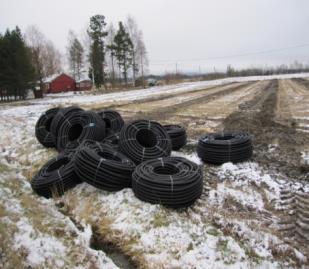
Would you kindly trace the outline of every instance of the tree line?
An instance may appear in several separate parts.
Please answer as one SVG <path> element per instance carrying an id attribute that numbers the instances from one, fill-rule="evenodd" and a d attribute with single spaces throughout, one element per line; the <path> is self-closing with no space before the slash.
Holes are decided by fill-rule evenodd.
<path id="1" fill-rule="evenodd" d="M 230 65 L 227 66 L 226 75 L 228 77 L 251 76 L 263 76 L 268 75 L 287 74 L 300 73 L 305 72 L 309 72 L 309 65 L 306 65 L 297 61 L 295 61 L 289 65 L 284 64 L 274 67 L 257 67 L 238 69 L 235 68 Z"/>
<path id="2" fill-rule="evenodd" d="M 142 32 L 138 27 L 136 21 L 132 16 L 128 16 L 125 22 L 119 22 L 116 30 L 112 23 L 108 24 L 107 23 L 104 15 L 96 15 L 91 17 L 84 38 L 84 43 L 73 31 L 69 31 L 67 52 L 70 71 L 73 77 L 78 80 L 87 72 L 89 77 L 94 83 L 97 88 L 100 88 L 108 83 L 112 86 L 118 86 L 123 84 L 127 86 L 130 78 L 132 79 L 132 87 L 138 84 L 143 84 L 144 79 L 144 75 L 148 65 L 147 53 Z"/>
<path id="3" fill-rule="evenodd" d="M 38 97 L 39 89 L 43 89 L 44 79 L 49 76 L 62 71 L 61 53 L 56 49 L 52 41 L 48 40 L 35 26 L 29 26 L 23 35 L 18 27 L 12 30 L 7 29 L 4 34 L 0 34 L 0 95 L 1 101 L 5 101 L 25 99 L 29 90 L 33 90 L 35 96 Z"/>
<path id="4" fill-rule="evenodd" d="M 119 22 L 117 28 L 111 23 L 107 24 L 104 15 L 95 15 L 90 18 L 89 24 L 83 36 L 79 38 L 73 31 L 69 31 L 68 37 L 67 56 L 68 67 L 72 76 L 77 80 L 84 78 L 90 78 L 98 89 L 109 84 L 112 86 L 128 85 L 130 79 L 132 86 L 136 86 L 138 82 L 144 81 L 144 75 L 148 65 L 146 48 L 143 39 L 143 33 L 138 27 L 136 21 L 132 16 L 128 16 L 125 22 Z M 53 42 L 44 35 L 37 26 L 33 25 L 26 28 L 23 34 L 18 26 L 14 30 L 7 29 L 4 34 L 0 33 L 0 95 L 1 101 L 8 101 L 12 100 L 25 99 L 29 90 L 33 90 L 34 96 L 39 97 L 38 93 L 43 93 L 45 79 L 57 73 L 63 72 L 63 56 L 55 46 Z"/>

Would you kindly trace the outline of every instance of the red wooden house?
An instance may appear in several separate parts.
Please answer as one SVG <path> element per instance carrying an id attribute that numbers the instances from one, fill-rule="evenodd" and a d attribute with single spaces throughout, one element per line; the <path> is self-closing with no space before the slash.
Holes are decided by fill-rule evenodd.
<path id="1" fill-rule="evenodd" d="M 76 83 L 74 79 L 68 75 L 63 73 L 59 75 L 55 75 L 44 80 L 44 92 L 47 93 L 56 93 L 70 91 L 75 91 L 76 89 Z"/>

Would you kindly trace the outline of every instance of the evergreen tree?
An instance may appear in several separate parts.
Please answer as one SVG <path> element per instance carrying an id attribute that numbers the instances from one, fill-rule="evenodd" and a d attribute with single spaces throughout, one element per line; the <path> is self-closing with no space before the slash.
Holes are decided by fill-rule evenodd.
<path id="1" fill-rule="evenodd" d="M 116 35 L 115 34 L 114 43 L 115 56 L 117 60 L 119 68 L 122 72 L 125 83 L 127 85 L 128 70 L 132 65 L 133 44 L 128 33 L 125 29 L 122 22 L 119 22 L 119 28 Z"/>
<path id="2" fill-rule="evenodd" d="M 1 92 L 5 91 L 7 96 L 15 96 L 15 99 L 20 98 L 26 98 L 27 90 L 33 86 L 34 82 L 34 69 L 31 63 L 30 55 L 30 51 L 26 46 L 20 30 L 17 26 L 15 29 L 11 31 L 7 30 L 3 36 L 0 36 L 0 86 Z"/>
<path id="3" fill-rule="evenodd" d="M 83 62 L 84 50 L 82 45 L 76 36 L 71 30 L 69 33 L 69 39 L 68 56 L 71 72 L 74 78 L 75 79 L 79 80 L 81 77 L 83 65 Z"/>
<path id="4" fill-rule="evenodd" d="M 95 84 L 98 89 L 105 82 L 105 74 L 104 70 L 105 60 L 105 46 L 104 39 L 107 35 L 107 31 L 105 31 L 106 24 L 105 21 L 105 17 L 102 15 L 95 15 L 90 18 L 90 25 L 88 31 L 88 33 L 91 39 L 90 52 L 89 58 L 91 66 L 89 72 L 89 76 L 94 79 Z"/>

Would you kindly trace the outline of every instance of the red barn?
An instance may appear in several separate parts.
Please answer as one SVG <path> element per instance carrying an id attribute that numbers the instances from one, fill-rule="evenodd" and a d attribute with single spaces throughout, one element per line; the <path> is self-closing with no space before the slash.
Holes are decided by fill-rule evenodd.
<path id="1" fill-rule="evenodd" d="M 47 93 L 56 93 L 70 91 L 75 91 L 76 89 L 76 83 L 74 79 L 68 75 L 63 73 L 59 75 L 55 75 L 46 79 L 44 82 L 44 92 Z"/>

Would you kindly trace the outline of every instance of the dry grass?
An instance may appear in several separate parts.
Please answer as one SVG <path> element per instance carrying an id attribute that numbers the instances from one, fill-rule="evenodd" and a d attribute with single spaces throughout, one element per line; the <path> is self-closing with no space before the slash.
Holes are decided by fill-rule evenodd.
<path id="1" fill-rule="evenodd" d="M 156 213 L 155 211 L 153 218 L 151 222 L 151 224 L 154 228 L 165 227 L 169 225 L 170 223 L 170 221 L 168 219 L 167 212 L 163 211 L 157 211 Z"/>
<path id="2" fill-rule="evenodd" d="M 139 268 L 144 269 L 149 268 L 144 256 L 142 249 L 136 248 L 139 238 L 137 237 L 124 237 L 122 232 L 112 228 L 112 223 L 113 225 L 114 220 L 108 217 L 104 216 L 99 222 L 92 225 L 95 236 L 97 241 L 104 245 L 110 244 L 117 249 L 127 257 L 130 259 L 133 264 Z"/>
<path id="3" fill-rule="evenodd" d="M 0 163 L 0 173 L 5 173 L 10 171 L 10 167 L 7 165 L 3 163 Z"/>
<path id="4" fill-rule="evenodd" d="M 0 221 L 0 267 L 3 268 L 17 268 L 25 268 L 23 263 L 26 256 L 27 256 L 27 252 L 25 251 L 20 251 L 16 256 L 16 252 L 12 251 L 12 245 L 14 242 L 12 241 L 14 233 L 18 230 L 17 229 L 15 225 L 10 223 L 10 224 Z"/>

